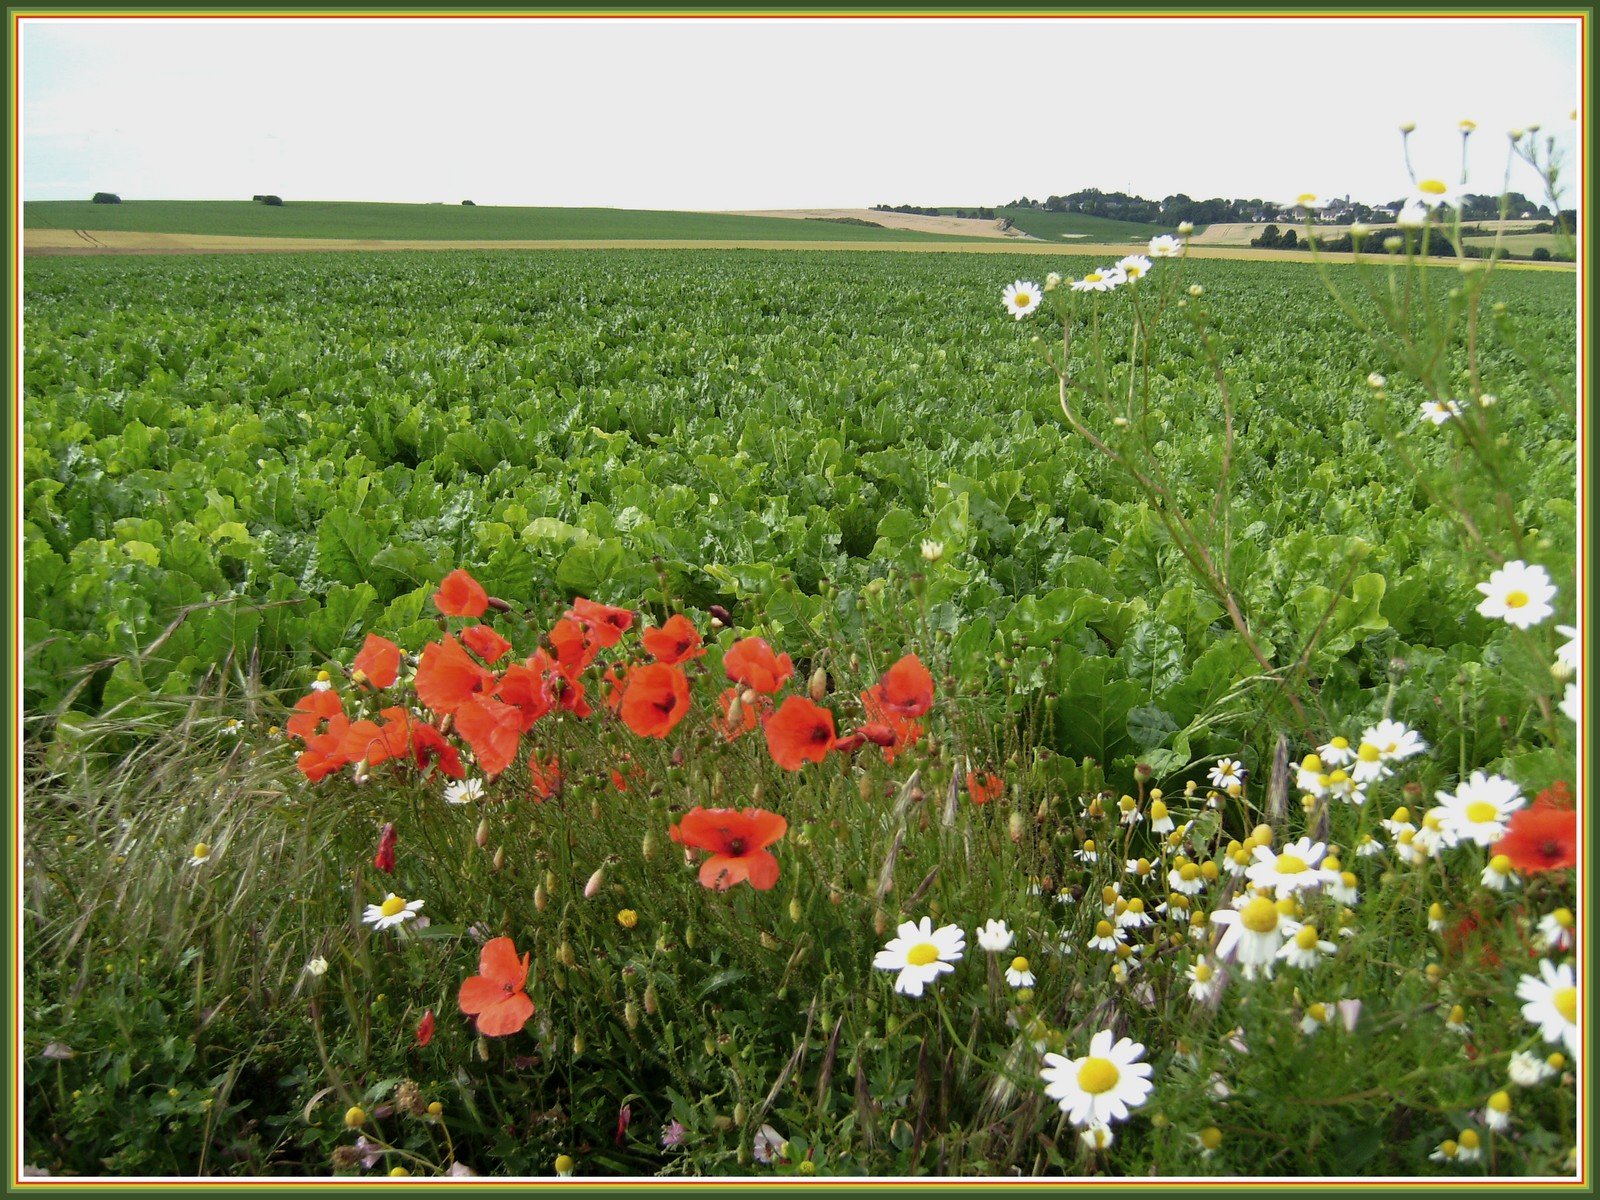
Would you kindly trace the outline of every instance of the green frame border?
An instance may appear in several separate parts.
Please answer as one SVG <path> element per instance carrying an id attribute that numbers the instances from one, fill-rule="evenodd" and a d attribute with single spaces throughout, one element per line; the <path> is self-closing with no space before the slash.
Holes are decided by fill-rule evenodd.
<path id="1" fill-rule="evenodd" d="M 414 0 L 358 0 L 337 4 L 235 4 L 177 0 L 156 5 L 47 2 L 5 6 L 7 91 L 12 116 L 7 123 L 8 329 L 13 347 L 20 336 L 22 267 L 18 183 L 21 110 L 19 67 L 20 19 L 58 17 L 414 17 L 659 17 L 702 18 L 1087 17 L 1148 19 L 1236 17 L 1289 20 L 1309 18 L 1579 18 L 1583 129 L 1594 113 L 1591 83 L 1596 5 L 1449 5 L 1435 0 L 1388 6 L 1377 4 L 1288 5 L 1255 0 L 1210 6 L 1199 2 L 1125 6 L 1028 2 L 988 6 L 965 0 L 879 0 L 869 5 L 703 0 L 696 4 L 529 4 L 506 0 L 478 0 L 457 6 Z M 238 1182 L 212 1179 L 191 1182 L 41 1179 L 19 1182 L 22 1165 L 18 1112 L 20 1000 L 17 966 L 20 947 L 11 947 L 5 963 L 6 988 L 5 1194 L 90 1195 L 116 1190 L 300 1195 L 376 1187 L 428 1192 L 488 1187 L 572 1194 L 631 1194 L 650 1190 L 682 1195 L 687 1188 L 741 1196 L 792 1187 L 833 1196 L 902 1193 L 911 1188 L 985 1195 L 1058 1193 L 1190 1195 L 1197 1191 L 1246 1190 L 1252 1195 L 1291 1196 L 1309 1189 L 1322 1194 L 1379 1195 L 1448 1190 L 1519 1195 L 1593 1193 L 1593 1087 L 1587 1087 L 1579 1141 L 1581 1165 L 1591 1176 L 1586 1183 L 1480 1183 L 1459 1179 L 1357 1182 L 1210 1180 L 1032 1180 L 736 1181 L 687 1180 L 621 1183 L 557 1180 L 452 1182 L 371 1180 Z M 0 751 L 11 815 L 6 838 L 8 929 L 20 929 L 21 729 L 19 660 L 21 613 L 19 478 L 20 376 L 8 376 L 5 473 L 6 689 L 0 700 L 0 718 L 9 732 Z M 1592 332 L 1587 318 L 1579 332 L 1581 436 L 1579 467 L 1580 512 L 1593 461 Z M 1592 212 L 1592 159 L 1585 144 L 1581 177 L 1579 282 L 1585 317 L 1592 312 L 1594 293 L 1587 233 Z M 1580 629 L 1593 629 L 1593 527 L 1587 527 L 1580 552 L 1583 604 Z M 1598 910 L 1586 874 L 1580 880 L 1579 969 L 1586 983 L 1590 979 L 1588 921 Z M 1588 727 L 1580 736 L 1580 814 L 1596 775 Z M 1592 1010 L 1586 1006 L 1582 1080 L 1592 1085 Z M 1596 849 L 1595 822 L 1585 826 L 1586 863 L 1592 866 Z M 1595 697 L 1585 661 L 1580 676 L 1587 713 Z"/>

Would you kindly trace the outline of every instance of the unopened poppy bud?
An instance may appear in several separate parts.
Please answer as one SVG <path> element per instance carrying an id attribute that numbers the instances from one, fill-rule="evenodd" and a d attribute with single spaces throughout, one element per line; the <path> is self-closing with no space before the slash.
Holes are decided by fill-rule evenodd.
<path id="1" fill-rule="evenodd" d="M 747 687 L 740 694 L 738 698 L 747 706 L 752 706 L 758 703 L 758 694 L 753 688 Z"/>
<path id="2" fill-rule="evenodd" d="M 569 968 L 575 965 L 575 953 L 569 941 L 563 940 L 559 945 L 557 951 L 557 959 L 564 966 Z"/>
<path id="3" fill-rule="evenodd" d="M 498 872 L 503 869 L 506 859 L 505 850 L 502 846 L 497 848 L 494 854 L 492 862 L 492 868 L 494 872 Z"/>
<path id="4" fill-rule="evenodd" d="M 659 1009 L 659 995 L 655 986 L 652 982 L 645 988 L 643 1000 L 644 1011 L 648 1014 L 655 1015 Z"/>
<path id="5" fill-rule="evenodd" d="M 827 676 L 824 668 L 818 667 L 811 676 L 809 686 L 809 694 L 814 703 L 821 704 L 827 695 Z"/>
<path id="6" fill-rule="evenodd" d="M 625 1004 L 624 1013 L 625 1023 L 630 1030 L 636 1029 L 640 1021 L 640 1009 L 638 1003 L 630 1000 Z"/>
<path id="7" fill-rule="evenodd" d="M 534 893 L 533 902 L 537 912 L 545 912 L 548 905 L 548 893 L 542 883 L 537 885 Z"/>
<path id="8" fill-rule="evenodd" d="M 1011 840 L 1017 843 L 1021 841 L 1024 825 L 1024 820 L 1021 812 L 1013 811 L 1008 816 L 1008 830 Z"/>
<path id="9" fill-rule="evenodd" d="M 718 1114 L 713 1119 L 713 1126 L 720 1132 L 726 1132 L 730 1130 L 734 1127 L 734 1122 L 732 1118 L 725 1114 Z"/>
<path id="10" fill-rule="evenodd" d="M 735 1104 L 733 1112 L 733 1121 L 735 1126 L 742 1128 L 746 1123 L 748 1119 L 748 1111 L 743 1101 Z"/>
<path id="11" fill-rule="evenodd" d="M 725 779 L 720 769 L 713 772 L 710 789 L 713 799 L 721 799 L 725 791 Z"/>
<path id="12" fill-rule="evenodd" d="M 601 866 L 594 871 L 586 883 L 583 894 L 585 899 L 592 898 L 600 889 L 604 881 L 605 867 Z"/>
<path id="13" fill-rule="evenodd" d="M 492 596 L 487 598 L 487 605 L 489 609 L 502 613 L 511 611 L 511 605 L 504 600 Z"/>
<path id="14" fill-rule="evenodd" d="M 481 1036 L 476 1039 L 476 1048 L 477 1056 L 480 1061 L 487 1062 L 490 1058 L 490 1053 L 487 1040 Z"/>
<path id="15" fill-rule="evenodd" d="M 653 860 L 657 852 L 658 842 L 655 832 L 650 830 L 644 837 L 641 849 L 643 858 L 647 861 Z"/>
<path id="16" fill-rule="evenodd" d="M 574 1058 L 581 1056 L 586 1048 L 586 1042 L 583 1033 L 579 1032 L 574 1034 L 572 1042 L 572 1053 Z"/>
<path id="17" fill-rule="evenodd" d="M 1135 777 L 1141 781 L 1148 781 L 1153 775 L 1153 769 L 1148 763 L 1137 763 L 1134 768 Z"/>
<path id="18" fill-rule="evenodd" d="M 554 894 L 557 889 L 557 878 L 552 870 L 547 869 L 544 878 L 544 885 L 548 893 Z"/>
<path id="19" fill-rule="evenodd" d="M 875 786 L 873 781 L 870 777 L 863 775 L 858 781 L 857 787 L 859 795 L 862 801 L 869 802 L 874 798 Z"/>
<path id="20" fill-rule="evenodd" d="M 803 913 L 803 907 L 797 898 L 792 898 L 789 904 L 789 914 L 792 921 L 797 923 L 802 919 Z"/>
<path id="21" fill-rule="evenodd" d="M 697 933 L 693 925 L 685 928 L 684 937 L 684 943 L 687 948 L 693 950 L 696 946 L 698 939 Z"/>
<path id="22" fill-rule="evenodd" d="M 731 614 L 727 608 L 721 605 L 714 604 L 708 607 L 708 611 L 713 620 L 720 621 L 723 626 L 731 626 L 734 622 Z"/>
<path id="23" fill-rule="evenodd" d="M 727 723 L 729 727 L 736 730 L 741 727 L 744 715 L 745 707 L 741 696 L 735 695 L 730 702 L 727 711 Z"/>
<path id="24" fill-rule="evenodd" d="M 485 848 L 489 839 L 490 831 L 488 819 L 485 818 L 481 820 L 476 832 L 475 839 L 476 843 L 479 848 Z"/>
<path id="25" fill-rule="evenodd" d="M 763 931 L 760 935 L 760 940 L 763 947 L 769 950 L 776 950 L 779 944 L 776 938 L 770 933 Z"/>
<path id="26" fill-rule="evenodd" d="M 888 916 L 885 910 L 880 907 L 875 911 L 874 918 L 874 926 L 875 934 L 880 937 L 883 935 L 888 927 Z"/>

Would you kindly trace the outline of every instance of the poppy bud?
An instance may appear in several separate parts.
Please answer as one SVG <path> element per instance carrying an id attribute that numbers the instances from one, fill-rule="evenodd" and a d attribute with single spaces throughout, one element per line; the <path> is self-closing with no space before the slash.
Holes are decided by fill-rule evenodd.
<path id="1" fill-rule="evenodd" d="M 1137 779 L 1141 781 L 1148 781 L 1153 775 L 1153 769 L 1149 764 L 1143 763 L 1137 763 L 1134 768 L 1134 774 Z"/>
<path id="2" fill-rule="evenodd" d="M 536 911 L 543 913 L 546 909 L 548 904 L 548 893 L 542 883 L 536 886 L 533 901 Z"/>
<path id="3" fill-rule="evenodd" d="M 719 622 L 724 626 L 730 626 L 734 623 L 730 611 L 722 605 L 714 604 L 708 607 L 708 612 L 713 620 Z"/>
<path id="4" fill-rule="evenodd" d="M 752 706 L 758 703 L 758 694 L 753 688 L 747 687 L 740 694 L 738 698 L 745 706 Z"/>
<path id="5" fill-rule="evenodd" d="M 511 606 L 508 602 L 492 596 L 487 598 L 487 605 L 489 609 L 502 613 L 511 611 Z"/>
<path id="6" fill-rule="evenodd" d="M 630 1030 L 636 1029 L 640 1021 L 640 1010 L 637 1002 L 630 1000 L 625 1004 L 624 1013 L 625 1023 Z"/>
<path id="7" fill-rule="evenodd" d="M 659 1009 L 659 996 L 655 986 L 652 982 L 645 988 L 643 1003 L 645 1012 L 650 1015 L 655 1015 Z"/>
<path id="8" fill-rule="evenodd" d="M 439 730 L 441 734 L 447 735 L 451 732 L 454 722 L 454 714 L 450 713 L 442 717 L 439 723 Z"/>
<path id="9" fill-rule="evenodd" d="M 909 798 L 912 803 L 921 803 L 926 799 L 926 794 L 920 785 L 912 788 L 909 794 Z"/>
<path id="10" fill-rule="evenodd" d="M 381 832 L 379 845 L 373 861 L 376 868 L 387 873 L 393 873 L 396 865 L 395 852 L 398 832 L 392 823 L 386 823 Z"/>
<path id="11" fill-rule="evenodd" d="M 734 1127 L 733 1119 L 725 1114 L 719 1114 L 713 1118 L 713 1126 L 720 1132 L 726 1132 Z"/>
<path id="12" fill-rule="evenodd" d="M 711 794 L 713 799 L 721 799 L 725 792 L 725 782 L 722 771 L 718 770 L 713 773 L 711 784 Z M 739 703 L 736 699 L 733 704 L 737 705 Z M 730 723 L 735 719 L 730 716 Z"/>
<path id="13" fill-rule="evenodd" d="M 737 1102 L 734 1108 L 733 1115 L 734 1126 L 742 1128 L 748 1120 L 748 1112 L 747 1108 L 743 1102 Z"/>
<path id="14" fill-rule="evenodd" d="M 557 951 L 557 959 L 564 966 L 570 968 L 575 965 L 575 953 L 569 941 L 563 940 L 559 945 Z"/>
<path id="15" fill-rule="evenodd" d="M 490 1055 L 487 1039 L 481 1036 L 476 1039 L 476 1049 L 479 1060 L 485 1062 L 489 1061 Z"/>
<path id="16" fill-rule="evenodd" d="M 505 862 L 505 851 L 503 846 L 496 848 L 492 863 L 492 868 L 494 872 L 498 872 L 503 869 Z"/>
<path id="17" fill-rule="evenodd" d="M 586 1048 L 586 1042 L 584 1037 L 581 1032 L 574 1034 L 572 1042 L 572 1053 L 574 1058 L 581 1056 Z"/>
<path id="18" fill-rule="evenodd" d="M 557 889 L 557 878 L 553 871 L 547 869 L 544 879 L 544 885 L 547 891 L 553 894 Z"/>
<path id="19" fill-rule="evenodd" d="M 584 889 L 584 899 L 592 898 L 598 891 L 603 884 L 605 867 L 603 866 L 596 869 L 589 878 Z"/>
<path id="20" fill-rule="evenodd" d="M 651 831 L 646 833 L 642 843 L 641 850 L 643 858 L 647 861 L 653 860 L 656 854 L 658 843 L 655 832 Z"/>
<path id="21" fill-rule="evenodd" d="M 842 903 L 844 898 L 843 893 L 835 889 L 830 889 L 829 896 L 830 903 L 836 906 Z"/>
<path id="22" fill-rule="evenodd" d="M 834 750 L 839 753 L 852 754 L 862 746 L 867 739 L 859 731 L 835 741 Z"/>
<path id="23" fill-rule="evenodd" d="M 860 659 L 858 654 L 852 653 L 849 663 L 851 673 L 858 673 L 860 669 Z"/>
<path id="24" fill-rule="evenodd" d="M 708 1056 L 714 1056 L 716 1052 L 716 1042 L 708 1035 L 703 1041 L 703 1051 Z M 719 1129 L 725 1129 L 731 1126 L 731 1122 L 726 1116 L 719 1116 L 713 1119 Z"/>
<path id="25" fill-rule="evenodd" d="M 779 944 L 776 938 L 770 933 L 763 931 L 760 935 L 760 940 L 763 947 L 769 950 L 776 950 Z"/>
<path id="26" fill-rule="evenodd" d="M 881 747 L 891 747 L 895 744 L 896 738 L 894 730 L 888 725 L 880 723 L 869 723 L 864 725 L 857 731 L 857 735 L 871 741 Z"/>
<path id="27" fill-rule="evenodd" d="M 789 909 L 789 914 L 792 921 L 798 923 L 802 918 L 803 912 L 803 908 L 797 897 L 790 900 Z"/>
<path id="28" fill-rule="evenodd" d="M 827 695 L 827 676 L 824 668 L 818 667 L 812 674 L 809 684 L 809 694 L 814 703 L 821 704 Z"/>
<path id="29" fill-rule="evenodd" d="M 685 757 L 682 747 L 674 748 L 674 750 L 670 758 L 670 763 L 672 767 L 682 767 Z"/>
<path id="30" fill-rule="evenodd" d="M 888 916 L 885 910 L 878 908 L 875 913 L 874 918 L 874 929 L 877 936 L 882 937 L 888 927 Z"/>
<path id="31" fill-rule="evenodd" d="M 1010 839 L 1014 842 L 1020 842 L 1023 830 L 1023 818 L 1021 812 L 1013 811 L 1009 814 L 1008 823 Z"/>
<path id="32" fill-rule="evenodd" d="M 685 928 L 684 939 L 684 943 L 687 949 L 694 949 L 697 943 L 698 938 L 696 930 L 691 926 Z"/>
<path id="33" fill-rule="evenodd" d="M 490 828 L 487 818 L 481 820 L 476 832 L 475 841 L 479 848 L 485 848 L 489 839 Z"/>

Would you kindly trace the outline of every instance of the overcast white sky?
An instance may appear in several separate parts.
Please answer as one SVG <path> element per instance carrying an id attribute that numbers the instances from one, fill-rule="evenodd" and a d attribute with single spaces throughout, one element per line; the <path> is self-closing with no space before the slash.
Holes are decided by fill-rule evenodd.
<path id="1" fill-rule="evenodd" d="M 1569 112 L 1582 103 L 1576 21 L 1123 19 L 923 20 L 22 20 L 22 135 L 24 199 L 83 198 L 104 189 L 132 198 L 239 198 L 270 191 L 290 198 L 691 209 L 997 204 L 1091 187 L 1160 196 L 1287 198 L 1306 190 L 1384 202 L 1407 190 L 1396 126 L 1414 120 L 1417 170 L 1452 177 L 1459 168 L 1458 120 L 1476 119 L 1470 190 L 1499 190 L 1508 128 L 1540 123 L 1574 154 L 1579 141 Z M 1512 187 L 1534 194 L 1538 181 L 1519 174 Z"/>

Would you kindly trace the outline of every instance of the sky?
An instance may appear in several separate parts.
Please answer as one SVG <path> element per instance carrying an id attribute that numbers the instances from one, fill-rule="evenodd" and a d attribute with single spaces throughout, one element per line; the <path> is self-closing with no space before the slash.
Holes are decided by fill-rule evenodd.
<path id="1" fill-rule="evenodd" d="M 84 199 L 102 189 L 129 199 L 245 199 L 265 191 L 296 199 L 713 210 L 890 205 L 996 205 L 1092 187 L 1141 195 L 1286 199 L 1307 191 L 1381 203 L 1409 190 L 1397 126 L 1414 121 L 1413 162 L 1423 176 L 1459 177 L 1461 119 L 1474 119 L 1468 190 L 1498 193 L 1505 172 L 1507 129 L 1540 123 L 1576 169 L 1577 129 L 1569 114 L 1583 102 L 1576 21 L 1236 19 L 814 20 L 22 20 L 21 134 L 23 199 Z M 1510 186 L 1535 196 L 1539 181 L 1523 167 Z"/>

